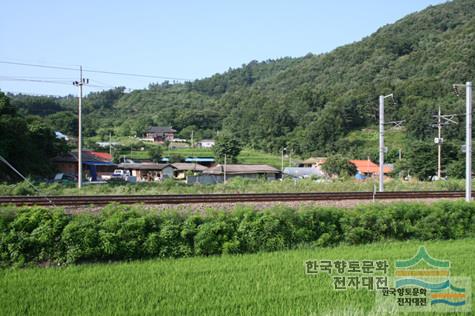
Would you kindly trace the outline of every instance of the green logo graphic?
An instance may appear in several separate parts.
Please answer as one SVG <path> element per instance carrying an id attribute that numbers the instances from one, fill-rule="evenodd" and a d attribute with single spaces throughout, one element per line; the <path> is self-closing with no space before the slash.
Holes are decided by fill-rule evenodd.
<path id="1" fill-rule="evenodd" d="M 396 260 L 395 264 L 396 268 L 409 268 L 418 264 L 422 260 L 434 267 L 443 268 L 450 268 L 450 261 L 440 260 L 434 258 L 429 255 L 425 247 L 421 246 L 418 250 L 417 254 L 413 257 L 407 260 Z"/>
<path id="2" fill-rule="evenodd" d="M 427 306 L 432 311 L 451 311 L 458 312 L 457 308 L 466 306 L 470 298 L 466 292 L 466 288 L 453 285 L 454 278 L 450 278 L 450 261 L 437 259 L 429 255 L 427 249 L 423 246 L 421 246 L 414 257 L 404 260 L 395 260 L 395 289 L 423 289 L 426 298 L 423 303 L 423 306 Z M 424 263 L 431 268 L 426 268 L 418 269 L 417 266 Z M 398 298 L 398 302 L 400 306 L 404 306 L 404 302 L 412 302 L 409 300 L 404 301 Z M 461 280 L 466 286 L 468 280 Z M 445 308 L 437 308 L 440 306 L 445 306 Z M 407 291 L 403 293 L 408 293 L 411 291 Z"/>

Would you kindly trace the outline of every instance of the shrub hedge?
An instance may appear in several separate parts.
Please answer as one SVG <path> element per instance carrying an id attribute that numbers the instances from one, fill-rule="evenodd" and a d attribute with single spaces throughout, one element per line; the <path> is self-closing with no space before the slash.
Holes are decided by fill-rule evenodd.
<path id="1" fill-rule="evenodd" d="M 455 239 L 475 236 L 475 204 L 460 201 L 435 203 L 430 205 L 414 203 L 382 204 L 366 205 L 352 209 L 345 209 L 318 207 L 306 207 L 295 209 L 279 206 L 260 212 L 248 207 L 237 207 L 231 212 L 212 210 L 205 214 L 144 211 L 140 206 L 125 206 L 113 204 L 106 207 L 98 214 L 85 213 L 77 215 L 66 215 L 63 210 L 35 207 L 1 207 L 0 212 L 0 262 L 2 266 L 48 263 L 60 264 L 99 261 L 193 256 L 259 252 L 294 248 L 302 245 L 331 246 L 341 243 L 360 244 L 384 240 L 433 239 Z"/>

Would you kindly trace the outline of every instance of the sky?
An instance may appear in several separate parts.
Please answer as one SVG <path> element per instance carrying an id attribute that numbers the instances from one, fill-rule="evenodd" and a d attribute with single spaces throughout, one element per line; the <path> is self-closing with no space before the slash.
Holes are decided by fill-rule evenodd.
<path id="1" fill-rule="evenodd" d="M 411 13 L 445 2 L 440 0 L 342 0 L 338 1 L 304 0 L 250 0 L 228 1 L 223 0 L 177 1 L 121 1 L 91 1 L 16 0 L 3 2 L 0 23 L 0 90 L 4 92 L 23 93 L 39 95 L 77 95 L 77 89 L 71 82 L 79 79 L 79 64 L 85 69 L 84 77 L 90 79 L 89 85 L 85 87 L 85 93 L 107 89 L 117 86 L 125 86 L 130 89 L 146 88 L 149 83 L 162 82 L 167 76 L 171 82 L 203 78 L 240 66 L 253 60 L 261 61 L 289 56 L 300 57 L 310 52 L 316 54 L 328 52 L 342 45 L 352 43 L 372 34 L 380 27 L 398 20 Z M 146 77 L 105 74 L 86 70 L 126 73 L 152 76 Z M 18 64 L 28 64 L 52 66 L 66 69 L 35 67 Z"/>

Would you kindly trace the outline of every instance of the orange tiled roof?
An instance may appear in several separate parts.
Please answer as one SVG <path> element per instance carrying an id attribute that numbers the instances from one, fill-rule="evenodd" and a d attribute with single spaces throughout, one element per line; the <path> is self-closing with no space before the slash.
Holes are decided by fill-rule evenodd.
<path id="1" fill-rule="evenodd" d="M 371 161 L 369 160 L 350 160 L 350 162 L 354 164 L 360 173 L 364 173 L 379 174 L 379 166 Z M 386 174 L 391 172 L 393 170 L 388 166 L 384 166 L 384 173 Z"/>

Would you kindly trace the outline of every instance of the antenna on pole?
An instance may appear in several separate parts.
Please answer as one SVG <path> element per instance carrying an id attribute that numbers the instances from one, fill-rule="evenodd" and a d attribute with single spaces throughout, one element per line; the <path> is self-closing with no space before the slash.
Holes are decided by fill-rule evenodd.
<path id="1" fill-rule="evenodd" d="M 82 103 L 83 85 L 88 84 L 90 79 L 84 79 L 82 72 L 82 65 L 79 69 L 80 71 L 80 77 L 79 81 L 74 81 L 72 84 L 79 87 L 78 110 L 78 186 L 80 190 L 82 186 Z"/>

